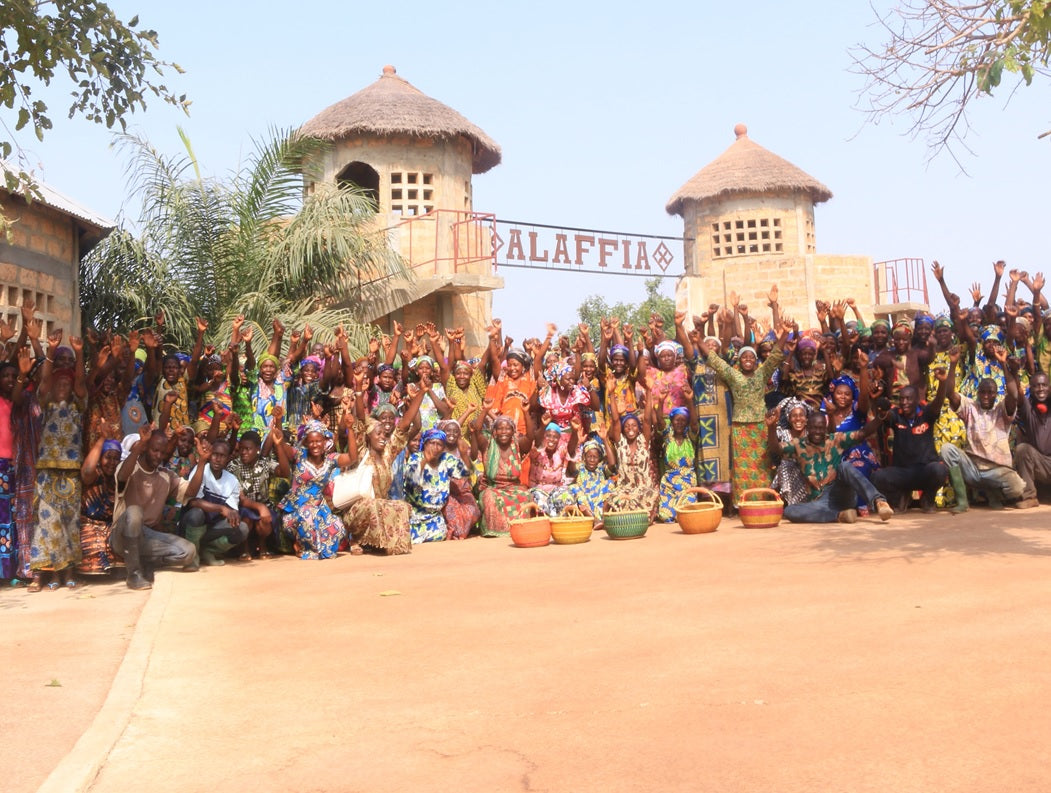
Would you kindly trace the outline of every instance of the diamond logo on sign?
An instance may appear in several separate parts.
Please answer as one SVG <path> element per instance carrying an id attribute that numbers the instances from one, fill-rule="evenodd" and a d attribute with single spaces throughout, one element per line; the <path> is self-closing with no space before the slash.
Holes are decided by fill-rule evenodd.
<path id="1" fill-rule="evenodd" d="M 663 241 L 654 249 L 652 260 L 660 267 L 662 271 L 667 271 L 668 267 L 673 261 L 674 257 L 671 251 Z"/>
<path id="2" fill-rule="evenodd" d="M 503 246 L 504 242 L 499 233 L 494 230 L 492 233 L 492 251 L 494 258 Z"/>

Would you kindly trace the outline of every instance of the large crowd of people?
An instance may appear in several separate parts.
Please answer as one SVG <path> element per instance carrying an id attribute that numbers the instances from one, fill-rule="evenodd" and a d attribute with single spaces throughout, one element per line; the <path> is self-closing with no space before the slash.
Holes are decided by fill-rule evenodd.
<path id="1" fill-rule="evenodd" d="M 672 521 L 698 485 L 723 495 L 728 513 L 751 488 L 776 488 L 790 522 L 852 522 L 869 512 L 884 520 L 917 504 L 924 511 L 1038 506 L 1036 484 L 1051 480 L 1051 420 L 1048 416 L 1051 318 L 1042 291 L 1044 279 L 996 263 L 988 301 L 975 283 L 968 306 L 946 286 L 942 267 L 932 266 L 949 311 L 897 321 L 865 320 L 853 299 L 816 302 L 819 327 L 805 330 L 780 311 L 776 285 L 768 293 L 769 317 L 758 318 L 734 296 L 696 317 L 677 312 L 671 325 L 655 314 L 643 328 L 605 317 L 595 332 L 583 323 L 564 336 L 550 323 L 542 336 L 516 345 L 495 319 L 480 357 L 467 358 L 463 329 L 421 324 L 373 339 L 365 356 L 352 355 L 342 328 L 327 344 L 315 343 L 310 325 L 290 333 L 275 319 L 269 339 L 238 316 L 229 339 L 207 341 L 208 322 L 198 319 L 195 345 L 188 354 L 166 344 L 164 316 L 123 335 L 117 329 L 64 339 L 60 329 L 45 337 L 31 302 L 21 307 L 21 325 L 0 323 L 8 354 L 0 364 L 0 577 L 36 590 L 78 586 L 85 576 L 124 566 L 128 587 L 146 590 L 157 567 L 196 568 L 284 553 L 324 560 L 341 552 L 407 554 L 415 543 L 508 535 L 511 522 L 535 508 L 555 517 L 576 506 L 600 528 L 607 512 L 646 511 L 652 521 Z"/>

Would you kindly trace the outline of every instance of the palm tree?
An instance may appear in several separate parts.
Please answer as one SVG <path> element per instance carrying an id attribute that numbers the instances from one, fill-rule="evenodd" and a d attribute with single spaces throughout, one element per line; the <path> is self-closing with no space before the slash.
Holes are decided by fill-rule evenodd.
<path id="1" fill-rule="evenodd" d="M 363 306 L 393 277 L 406 277 L 408 271 L 375 221 L 376 206 L 363 190 L 319 183 L 305 196 L 302 177 L 327 144 L 291 131 L 274 131 L 256 146 L 246 165 L 226 179 L 203 178 L 190 142 L 180 128 L 185 154 L 165 157 L 142 138 L 128 134 L 118 136 L 118 145 L 129 154 L 129 187 L 141 204 L 141 214 L 131 230 L 122 226 L 85 257 L 80 270 L 81 310 L 85 326 L 126 329 L 145 323 L 161 309 L 166 315 L 166 337 L 186 349 L 194 340 L 196 315 L 207 319 L 217 338 L 228 338 L 231 320 L 241 313 L 261 331 L 276 317 L 291 329 L 311 324 L 317 341 L 329 340 L 340 323 L 346 327 L 352 351 L 363 351 L 376 329 L 359 323 Z"/>

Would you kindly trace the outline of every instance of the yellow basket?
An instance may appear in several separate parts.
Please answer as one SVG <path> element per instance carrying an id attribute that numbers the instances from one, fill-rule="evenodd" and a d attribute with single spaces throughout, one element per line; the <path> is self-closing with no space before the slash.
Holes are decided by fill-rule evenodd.
<path id="1" fill-rule="evenodd" d="M 565 509 L 563 517 L 550 518 L 552 539 L 557 544 L 575 544 L 589 541 L 593 532 L 594 520 L 591 516 L 584 515 L 581 509 L 573 504 Z"/>
<path id="2" fill-rule="evenodd" d="M 745 528 L 764 528 L 777 527 L 783 515 L 784 503 L 780 496 L 775 490 L 768 488 L 751 488 L 741 492 L 738 508 L 740 518 Z M 773 500 L 753 497 L 768 494 L 773 496 Z"/>
<path id="3" fill-rule="evenodd" d="M 722 517 L 723 504 L 719 496 L 709 489 L 702 487 L 694 487 L 683 491 L 676 506 L 676 519 L 683 534 L 693 534 L 708 533 L 716 531 Z M 706 502 L 689 503 L 684 500 L 691 493 L 707 496 L 713 500 Z"/>

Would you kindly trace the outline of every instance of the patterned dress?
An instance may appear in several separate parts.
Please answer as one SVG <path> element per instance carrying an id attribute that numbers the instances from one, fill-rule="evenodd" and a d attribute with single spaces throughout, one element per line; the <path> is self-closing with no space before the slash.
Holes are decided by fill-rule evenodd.
<path id="1" fill-rule="evenodd" d="M 416 452 L 408 458 L 406 465 L 405 485 L 406 497 L 411 509 L 409 524 L 412 543 L 446 540 L 447 528 L 443 510 L 449 498 L 451 484 L 454 479 L 467 479 L 468 472 L 462 461 L 448 452 L 443 452 L 436 465 L 432 466 L 424 463 L 422 452 Z"/>
<path id="2" fill-rule="evenodd" d="M 617 463 L 617 481 L 606 501 L 606 511 L 648 511 L 651 522 L 656 515 L 658 498 L 654 470 L 648 447 L 644 437 L 639 435 L 633 447 L 622 435 L 616 443 Z"/>
<path id="3" fill-rule="evenodd" d="M 554 451 L 549 453 L 546 449 L 533 449 L 530 454 L 530 468 L 529 472 L 530 496 L 543 513 L 551 517 L 559 517 L 568 506 L 575 503 L 575 498 L 566 481 L 566 469 L 569 461 L 567 450 L 568 443 L 567 436 L 563 435 Z"/>
<path id="4" fill-rule="evenodd" d="M 689 432 L 681 439 L 675 439 L 672 427 L 666 426 L 663 432 L 663 442 L 665 469 L 659 484 L 659 498 L 658 519 L 666 523 L 675 520 L 677 504 L 684 490 L 696 487 L 695 458 L 696 454 L 696 437 Z M 692 494 L 686 499 L 692 503 L 696 501 L 696 496 Z"/>
<path id="5" fill-rule="evenodd" d="M 618 415 L 623 416 L 629 413 L 638 413 L 638 403 L 636 397 L 636 387 L 635 380 L 627 374 L 615 378 L 613 388 L 607 389 L 603 402 L 605 413 L 607 418 L 612 415 L 612 405 L 616 405 Z"/>
<path id="6" fill-rule="evenodd" d="M 276 507 L 284 514 L 282 529 L 293 537 L 295 552 L 303 559 L 323 559 L 336 557 L 339 545 L 346 533 L 343 524 L 333 513 L 324 496 L 325 489 L 337 469 L 337 454 L 327 453 L 319 466 L 315 466 L 309 459 L 307 450 L 302 449 L 293 465 L 291 489 Z"/>
<path id="7" fill-rule="evenodd" d="M 601 522 L 605 501 L 611 490 L 612 485 L 604 462 L 600 462 L 599 466 L 593 470 L 582 466 L 571 489 L 576 501 L 576 505 L 581 508 L 586 507 L 597 521 Z"/>
<path id="8" fill-rule="evenodd" d="M 450 539 L 464 539 L 469 535 L 472 528 L 479 520 L 481 513 L 473 493 L 472 486 L 475 476 L 475 470 L 469 459 L 465 461 L 459 449 L 449 450 L 449 454 L 462 461 L 468 473 L 468 478 L 454 478 L 451 483 L 449 499 L 444 509 L 444 513 Z"/>
<path id="9" fill-rule="evenodd" d="M 677 365 L 669 371 L 651 367 L 646 370 L 646 381 L 649 387 L 649 393 L 655 407 L 660 409 L 666 418 L 674 407 L 686 407 L 688 398 L 693 394 L 689 383 L 685 366 Z"/>
<path id="10" fill-rule="evenodd" d="M 111 529 L 115 494 L 115 487 L 113 479 L 104 475 L 99 471 L 97 480 L 92 486 L 83 489 L 81 504 L 80 539 L 82 560 L 78 567 L 78 571 L 83 574 L 104 574 L 120 561 L 109 546 L 109 538 Z"/>
<path id="11" fill-rule="evenodd" d="M 361 459 L 366 454 L 370 455 L 373 468 L 373 491 L 376 497 L 356 499 L 342 514 L 343 523 L 353 542 L 361 546 L 385 552 L 389 555 L 411 553 L 410 518 L 410 505 L 403 500 L 396 500 L 385 497 L 391 491 L 394 460 L 404 451 L 407 441 L 406 432 L 396 427 L 383 452 L 383 457 L 374 456 L 366 447 L 360 450 Z M 356 437 L 363 438 L 365 433 L 364 426 L 359 425 L 354 428 Z"/>
<path id="12" fill-rule="evenodd" d="M 453 407 L 450 418 L 463 424 L 463 420 L 467 415 L 469 405 L 473 403 L 480 408 L 485 397 L 486 389 L 485 379 L 481 372 L 474 370 L 466 389 L 461 389 L 457 386 L 455 376 L 449 375 L 445 387 L 446 397 Z"/>
<path id="13" fill-rule="evenodd" d="M 733 413 L 731 431 L 733 458 L 732 487 L 735 503 L 746 489 L 768 487 L 771 479 L 767 456 L 767 433 L 764 421 L 765 413 L 765 392 L 767 380 L 780 363 L 783 355 L 780 349 L 776 349 L 750 376 L 726 363 L 714 353 L 708 356 L 707 362 L 727 384 L 733 396 Z"/>
<path id="14" fill-rule="evenodd" d="M 424 396 L 419 408 L 419 414 L 421 422 L 421 432 L 432 428 L 441 420 L 441 416 L 438 411 L 435 401 L 436 399 L 440 401 L 445 399 L 445 390 L 439 383 L 434 382 L 431 387 L 434 397 L 433 399 L 429 393 Z"/>
<path id="15" fill-rule="evenodd" d="M 15 431 L 15 454 L 13 472 L 13 499 L 15 531 L 17 537 L 13 577 L 27 578 L 31 575 L 30 562 L 36 490 L 36 462 L 42 428 L 43 412 L 36 395 L 35 384 L 31 383 L 23 392 L 22 405 L 13 412 L 13 427 Z"/>
<path id="16" fill-rule="evenodd" d="M 165 397 L 170 392 L 174 391 L 178 397 L 171 407 L 169 423 L 170 428 L 176 431 L 189 424 L 189 403 L 187 385 L 185 376 L 180 376 L 174 383 L 170 383 L 161 376 L 155 388 L 155 396 L 153 406 L 153 415 L 155 420 L 159 421 Z"/>
<path id="17" fill-rule="evenodd" d="M 509 521 L 523 517 L 526 505 L 530 503 L 529 490 L 521 484 L 522 462 L 517 441 L 513 440 L 507 450 L 501 450 L 498 444 L 487 435 L 488 442 L 485 452 L 483 474 L 479 481 L 479 502 L 482 513 L 480 528 L 483 537 L 507 536 L 510 530 Z"/>
<path id="18" fill-rule="evenodd" d="M 549 413 L 553 422 L 559 425 L 564 433 L 569 431 L 574 414 L 583 417 L 583 409 L 590 405 L 590 395 L 584 386 L 574 385 L 570 389 L 568 394 L 563 395 L 558 387 L 548 387 L 543 389 L 538 400 L 543 409 Z"/>
<path id="19" fill-rule="evenodd" d="M 804 478 L 797 461 L 787 456 L 782 456 L 777 466 L 771 487 L 779 492 L 786 504 L 798 504 L 807 500 L 809 493 L 809 488 Z M 783 446 L 791 442 L 795 439 L 789 428 L 779 425 L 776 429 L 777 440 Z"/>
<path id="20" fill-rule="evenodd" d="M 34 501 L 35 522 L 30 553 L 30 566 L 32 570 L 62 570 L 81 561 L 81 551 L 79 525 L 81 502 L 81 483 L 79 471 L 82 459 L 82 414 L 80 404 L 75 400 L 71 402 L 50 403 L 45 407 L 36 470 L 36 493 Z"/>
<path id="21" fill-rule="evenodd" d="M 967 446 L 966 426 L 957 412 L 953 410 L 948 399 L 946 399 L 933 430 L 935 448 L 939 453 L 945 444 L 950 444 L 962 450 L 966 450 Z M 949 368 L 949 352 L 936 350 L 930 363 L 927 378 L 926 399 L 928 403 L 934 399 L 940 383 L 934 375 L 936 370 Z M 955 503 L 955 493 L 950 483 L 946 483 L 935 493 L 935 503 L 939 508 Z M 973 381 L 963 373 L 962 360 L 957 364 L 956 383 L 967 383 Z M 977 391 L 977 384 L 975 383 L 975 398 Z"/>
<path id="22" fill-rule="evenodd" d="M 699 356 L 691 361 L 692 375 L 691 379 L 695 411 L 698 421 L 698 439 L 696 461 L 699 481 L 707 488 L 729 494 L 731 477 L 730 396 L 728 390 L 720 381 L 712 367 L 708 366 L 703 357 Z"/>

